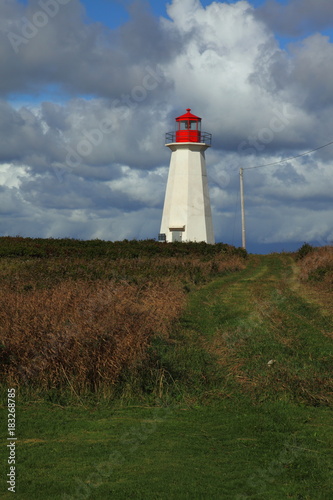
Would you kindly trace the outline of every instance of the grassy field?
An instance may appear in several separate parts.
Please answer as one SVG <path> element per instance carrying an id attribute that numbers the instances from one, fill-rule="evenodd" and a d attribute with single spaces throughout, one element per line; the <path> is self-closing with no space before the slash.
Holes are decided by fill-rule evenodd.
<path id="1" fill-rule="evenodd" d="M 322 279 L 311 280 L 316 250 L 304 250 L 295 257 L 287 254 L 242 257 L 233 253 L 216 255 L 197 254 L 172 256 L 174 268 L 172 283 L 181 292 L 176 301 L 181 307 L 163 323 L 164 331 L 155 325 L 145 338 L 143 355 L 120 371 L 113 391 L 105 391 L 105 387 L 70 387 L 66 396 L 61 395 L 65 387 L 38 386 L 37 370 L 35 390 L 19 392 L 17 403 L 17 498 L 28 499 L 196 499 L 295 499 L 299 500 L 328 499 L 333 497 L 332 343 L 333 321 L 330 306 L 330 271 L 321 272 Z M 52 265 L 53 273 L 45 271 L 48 280 L 48 292 L 64 282 L 52 255 L 30 267 Z M 2 272 L 3 282 L 12 287 L 10 265 L 26 267 L 19 258 L 6 255 L 6 271 Z M 12 292 L 34 294 L 45 288 L 41 278 L 29 282 L 32 289 L 22 291 L 22 281 Z M 127 272 L 127 285 L 141 287 L 144 273 Z M 150 288 L 160 282 L 155 257 L 150 264 Z M 1 436 L 7 437 L 7 410 L 2 407 Z M 329 268 L 331 250 L 327 249 L 326 257 L 316 255 L 320 266 Z M 95 256 L 87 275 L 96 266 L 109 276 L 111 267 L 97 265 L 100 258 Z M 72 269 L 70 281 L 79 267 L 71 260 L 65 269 Z M 1 499 L 10 497 L 4 478 Z M 5 463 L 9 452 L 4 445 L 2 450 Z M 6 374 L 14 377 L 16 373 L 6 370 Z M 160 261 L 158 268 L 169 267 Z M 165 304 L 164 295 L 158 302 Z"/>
<path id="2" fill-rule="evenodd" d="M 83 397 L 112 398 L 124 389 L 128 398 L 128 390 L 139 377 L 138 373 L 143 365 L 146 372 L 143 393 L 155 391 L 149 387 L 154 383 L 146 369 L 148 348 L 153 338 L 166 339 L 184 307 L 187 295 L 193 289 L 215 278 L 245 268 L 246 252 L 226 245 L 182 244 L 165 245 L 152 241 L 115 242 L 59 240 L 40 240 L 17 238 L 0 238 L 0 282 L 0 362 L 1 366 L 0 383 L 18 387 L 21 397 L 38 397 L 60 403 L 81 401 Z M 137 384 L 134 389 L 136 398 L 140 389 Z M 157 375 L 153 366 L 153 376 Z"/>

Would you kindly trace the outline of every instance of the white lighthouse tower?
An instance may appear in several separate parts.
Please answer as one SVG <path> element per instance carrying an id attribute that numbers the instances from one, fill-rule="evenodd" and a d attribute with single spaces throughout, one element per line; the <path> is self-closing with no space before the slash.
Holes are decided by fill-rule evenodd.
<path id="1" fill-rule="evenodd" d="M 172 151 L 160 232 L 159 241 L 173 242 L 177 241 L 190 242 L 205 242 L 211 244 L 215 243 L 212 220 L 211 208 L 208 187 L 205 157 L 205 151 L 211 144 L 211 134 L 201 131 L 201 119 L 191 113 L 191 109 L 187 108 L 187 113 L 176 118 L 176 132 L 166 133 L 166 146 Z"/>

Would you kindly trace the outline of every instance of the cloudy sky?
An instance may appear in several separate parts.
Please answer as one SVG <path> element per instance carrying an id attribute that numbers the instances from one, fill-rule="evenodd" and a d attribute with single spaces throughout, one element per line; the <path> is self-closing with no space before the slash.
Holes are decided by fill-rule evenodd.
<path id="1" fill-rule="evenodd" d="M 170 156 L 170 152 L 164 145 L 165 133 L 174 129 L 174 118 L 189 108 L 203 119 L 203 129 L 213 134 L 213 146 L 206 155 L 216 240 L 240 246 L 239 168 L 249 169 L 244 171 L 248 249 L 253 253 L 296 249 L 305 241 L 323 245 L 333 242 L 333 145 L 309 155 L 268 167 L 254 168 L 295 156 L 333 141 L 333 2 L 329 0 L 260 0 L 246 1 L 172 0 L 166 1 L 87 0 L 0 0 L 0 235 L 115 240 L 156 238 L 159 231 Z"/>

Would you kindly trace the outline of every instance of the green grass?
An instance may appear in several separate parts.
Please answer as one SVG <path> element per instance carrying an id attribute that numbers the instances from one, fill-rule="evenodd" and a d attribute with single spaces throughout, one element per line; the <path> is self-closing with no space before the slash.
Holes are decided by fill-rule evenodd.
<path id="1" fill-rule="evenodd" d="M 42 404 L 20 407 L 18 455 L 18 487 L 16 497 L 22 499 L 134 498 L 139 499 L 218 499 L 222 498 L 277 499 L 287 498 L 308 499 L 330 499 L 332 492 L 331 463 L 329 459 L 333 437 L 333 430 L 326 425 L 332 416 L 327 408 L 308 408 L 280 401 L 254 406 L 245 397 L 235 401 L 226 400 L 212 406 L 165 408 L 133 408 L 111 409 L 101 408 L 94 410 L 52 407 Z M 11 498 L 5 492 L 0 498 Z"/>
<path id="2" fill-rule="evenodd" d="M 220 277 L 190 293 L 188 307 L 169 339 L 156 337 L 150 347 L 148 360 L 138 368 L 136 380 L 124 377 L 123 386 L 129 385 L 128 398 L 123 390 L 121 400 L 95 405 L 61 407 L 41 402 L 17 402 L 17 419 L 18 499 L 152 499 L 200 499 L 327 500 L 333 497 L 332 343 L 333 320 L 316 306 L 301 297 L 293 285 L 292 260 L 288 255 L 252 256 L 247 268 L 234 275 Z M 3 410 L 1 435 L 6 436 L 6 414 Z M 135 403 L 135 383 L 142 388 Z M 11 498 L 3 487 L 1 499 Z M 271 359 L 276 361 L 271 367 L 266 364 Z M 7 450 L 3 445 L 2 450 L 5 461 Z"/>

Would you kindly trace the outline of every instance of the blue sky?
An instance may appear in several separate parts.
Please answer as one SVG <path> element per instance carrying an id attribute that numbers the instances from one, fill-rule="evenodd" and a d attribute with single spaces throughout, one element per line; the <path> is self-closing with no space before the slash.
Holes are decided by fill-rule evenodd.
<path id="1" fill-rule="evenodd" d="M 103 0 L 99 1 L 89 0 L 83 0 L 82 2 L 85 6 L 89 18 L 107 25 L 108 26 L 113 29 L 120 26 L 130 19 L 128 8 L 131 4 L 131 2 L 127 0 Z M 166 6 L 170 2 L 163 0 L 145 1 L 149 9 L 154 15 L 167 17 Z M 290 41 L 303 38 L 301 37 L 288 37 L 277 34 L 277 36 L 284 48 Z M 267 0 L 249 0 L 249 3 L 256 8 L 265 4 Z M 211 0 L 201 0 L 202 6 L 205 7 L 211 4 Z M 277 0 L 277 3 L 281 5 L 287 5 L 289 0 Z M 329 36 L 332 36 L 332 29 L 323 30 L 323 33 Z M 238 0 L 231 0 L 221 3 L 236 4 Z M 309 30 L 307 34 L 311 31 Z"/>
<path id="2" fill-rule="evenodd" d="M 274 162 L 320 146 L 332 140 L 333 118 L 333 2 L 326 0 L 245 1 L 219 2 L 188 0 L 169 0 L 168 16 L 164 1 L 138 2 L 98 0 L 73 0 L 61 5 L 53 17 L 40 16 L 40 0 L 0 2 L 1 69 L 0 92 L 0 235 L 115 239 L 156 238 L 159 231 L 170 156 L 164 145 L 164 134 L 173 128 L 174 118 L 189 108 L 203 119 L 203 128 L 213 134 L 213 146 L 206 154 L 216 240 L 240 246 L 239 169 Z M 297 248 L 305 241 L 323 245 L 333 241 L 332 195 L 333 191 L 332 149 L 326 148 L 313 155 L 268 168 L 245 171 L 246 212 L 249 250 L 255 252 Z M 43 25 L 26 30 L 26 21 Z"/>
<path id="3" fill-rule="evenodd" d="M 91 19 L 104 23 L 112 28 L 118 27 L 129 19 L 128 8 L 131 4 L 131 2 L 124 0 L 103 0 L 99 2 L 92 0 L 85 0 L 82 2 L 85 6 L 88 14 Z M 151 11 L 154 15 L 167 17 L 166 6 L 169 2 L 162 0 L 157 0 L 153 1 L 145 1 Z M 211 3 L 209 0 L 201 0 L 201 5 L 206 6 Z M 261 3 L 260 0 L 254 3 Z"/>
<path id="4" fill-rule="evenodd" d="M 125 22 L 129 19 L 128 12 L 128 6 L 132 3 L 125 0 L 103 0 L 99 2 L 92 0 L 85 0 L 82 2 L 85 6 L 89 17 L 93 19 L 104 23 L 113 28 L 118 26 Z M 167 16 L 166 6 L 170 1 L 158 0 L 146 2 L 153 13 L 158 16 Z M 262 5 L 266 0 L 254 0 L 249 2 L 256 7 Z M 201 0 L 202 7 L 205 7 L 213 2 L 209 0 Z M 233 4 L 239 0 L 231 0 L 225 3 Z M 284 5 L 288 0 L 279 0 Z"/>

